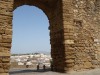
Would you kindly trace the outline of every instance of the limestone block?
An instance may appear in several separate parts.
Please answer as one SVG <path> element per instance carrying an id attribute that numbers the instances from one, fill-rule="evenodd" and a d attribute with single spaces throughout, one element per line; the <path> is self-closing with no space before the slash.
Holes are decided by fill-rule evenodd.
<path id="1" fill-rule="evenodd" d="M 93 60 L 90 62 L 94 65 L 99 65 L 100 63 L 100 61 L 94 60 Z"/>
<path id="2" fill-rule="evenodd" d="M 8 63 L 7 63 L 3 64 L 3 66 L 4 70 L 8 71 L 10 67 L 10 64 Z"/>
<path id="3" fill-rule="evenodd" d="M 69 68 L 73 67 L 74 65 L 74 63 L 70 63 L 72 64 L 66 64 L 66 67 Z"/>
<path id="4" fill-rule="evenodd" d="M 4 72 L 8 73 L 9 71 L 9 69 L 4 69 Z"/>
<path id="5" fill-rule="evenodd" d="M 0 64 L 0 73 L 3 72 L 4 72 L 3 66 L 1 62 Z"/>
<path id="6" fill-rule="evenodd" d="M 6 28 L 4 29 L 8 28 L 8 26 L 12 26 L 12 17 L 7 16 L 3 15 L 0 15 L 0 25 L 1 27 L 0 28 Z M 5 26 L 6 26 L 7 27 L 5 27 Z"/>
<path id="7" fill-rule="evenodd" d="M 69 67 L 70 68 L 66 67 L 64 69 L 66 73 L 71 73 L 73 70 L 72 66 L 71 68 Z"/>
<path id="8" fill-rule="evenodd" d="M 11 43 L 0 43 L 0 47 L 5 47 L 10 48 L 11 47 Z"/>
<path id="9" fill-rule="evenodd" d="M 3 66 L 1 69 L 0 67 L 0 74 L 1 75 L 1 73 L 5 73 L 4 72 Z"/>
<path id="10" fill-rule="evenodd" d="M 2 57 L 0 57 L 0 63 L 2 63 Z"/>
<path id="11" fill-rule="evenodd" d="M 97 42 L 95 43 L 99 42 L 99 39 L 94 39 L 94 42 Z"/>
<path id="12" fill-rule="evenodd" d="M 74 65 L 74 70 L 79 70 L 80 69 L 79 65 Z"/>
<path id="13" fill-rule="evenodd" d="M 0 28 L 0 34 L 4 34 L 5 33 L 5 29 L 1 27 Z"/>
<path id="14" fill-rule="evenodd" d="M 84 62 L 84 68 L 87 69 L 92 68 L 92 63 L 90 62 Z"/>
<path id="15" fill-rule="evenodd" d="M 10 57 L 3 57 L 2 60 L 3 63 L 9 63 L 10 59 Z"/>
<path id="16" fill-rule="evenodd" d="M 0 52 L 3 52 L 4 51 L 4 47 L 0 47 Z"/>
<path id="17" fill-rule="evenodd" d="M 12 32 L 12 24 L 10 24 L 6 27 L 9 29 L 11 29 L 10 32 Z M 10 35 L 11 35 L 11 34 L 10 33 Z"/>
<path id="18" fill-rule="evenodd" d="M 95 54 L 96 58 L 100 61 L 100 52 L 97 52 L 97 54 Z"/>
<path id="19" fill-rule="evenodd" d="M 68 60 L 69 59 L 75 59 L 75 56 L 73 55 L 68 55 L 64 58 Z"/>
<path id="20" fill-rule="evenodd" d="M 68 36 L 64 36 L 65 41 L 66 40 L 70 39 L 74 39 L 75 37 L 72 35 L 66 35 Z"/>
<path id="21" fill-rule="evenodd" d="M 2 35 L 0 35 L 0 43 L 2 40 Z"/>
<path id="22" fill-rule="evenodd" d="M 6 53 L 0 52 L 0 56 L 2 57 L 3 56 L 10 56 L 11 54 L 10 53 Z"/>
<path id="23" fill-rule="evenodd" d="M 6 29 L 5 32 L 5 34 L 10 35 L 12 34 L 12 29 Z"/>
<path id="24" fill-rule="evenodd" d="M 10 35 L 3 35 L 2 38 L 3 36 L 2 42 L 5 43 L 11 43 L 12 39 L 12 36 Z"/>
<path id="25" fill-rule="evenodd" d="M 82 57 L 82 61 L 86 62 L 88 60 L 87 57 Z"/>
<path id="26" fill-rule="evenodd" d="M 69 60 L 64 61 L 67 63 L 74 63 L 74 60 L 73 59 L 69 59 Z"/>
<path id="27" fill-rule="evenodd" d="M 4 48 L 4 51 L 2 52 L 6 53 L 10 53 L 10 48 Z"/>
<path id="28" fill-rule="evenodd" d="M 70 56 L 71 54 L 71 56 L 75 55 L 75 54 L 74 50 L 76 49 L 69 49 L 66 47 L 65 46 L 66 51 L 65 54 L 66 56 Z M 68 53 L 68 54 L 67 55 L 67 53 Z"/>
<path id="29" fill-rule="evenodd" d="M 69 31 L 69 32 L 74 30 L 73 26 L 71 25 L 73 24 L 69 24 L 69 26 L 67 21 L 67 24 L 65 20 L 64 22 L 68 25 L 64 25 L 64 28 Z"/>
<path id="30" fill-rule="evenodd" d="M 65 39 L 64 44 L 74 44 L 74 40 L 66 40 Z"/>

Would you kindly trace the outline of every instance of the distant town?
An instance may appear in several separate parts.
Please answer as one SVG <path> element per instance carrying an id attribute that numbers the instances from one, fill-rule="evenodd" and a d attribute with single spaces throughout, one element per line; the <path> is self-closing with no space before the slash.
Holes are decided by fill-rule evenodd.
<path id="1" fill-rule="evenodd" d="M 44 64 L 48 69 L 50 66 L 50 62 L 52 59 L 50 54 L 36 53 L 29 53 L 27 54 L 13 54 L 11 55 L 11 59 L 10 64 L 11 62 L 11 68 L 38 68 L 37 67 L 38 64 L 41 68 Z M 27 66 L 28 66 L 29 67 L 27 67 Z"/>

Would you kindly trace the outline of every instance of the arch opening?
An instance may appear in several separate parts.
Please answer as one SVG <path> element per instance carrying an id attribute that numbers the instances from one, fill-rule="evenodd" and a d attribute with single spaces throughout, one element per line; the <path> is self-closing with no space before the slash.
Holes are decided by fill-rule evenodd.
<path id="1" fill-rule="evenodd" d="M 33 35 L 39 35 L 37 37 L 39 36 L 38 40 L 37 41 L 39 41 L 40 36 L 44 36 L 43 40 L 47 40 L 48 41 L 47 39 L 44 39 L 45 38 L 48 37 L 50 40 L 49 35 L 48 36 L 45 36 L 43 35 L 43 33 L 46 34 L 47 33 L 49 34 L 48 26 L 49 27 L 49 21 L 45 14 L 43 13 L 43 11 L 34 6 L 23 5 L 24 6 L 18 7 L 19 8 L 14 11 L 14 13 L 13 13 L 13 25 L 14 25 L 14 24 L 16 25 L 16 27 L 15 26 L 13 26 L 13 29 L 15 29 L 15 28 L 17 29 L 17 28 L 19 28 L 20 31 L 19 31 L 19 33 L 21 35 L 20 33 L 21 33 L 21 30 L 22 30 L 23 32 L 27 31 L 26 34 L 29 34 L 32 35 L 33 34 Z M 29 26 L 33 26 L 33 31 L 32 31 L 32 27 Z M 22 34 L 24 34 L 22 35 L 23 38 L 23 35 L 25 35 L 25 33 L 22 33 Z M 24 29 L 24 27 L 26 27 L 26 29 Z M 41 31 L 42 28 L 44 29 Z M 21 27 L 21 24 L 23 27 Z M 29 29 L 31 29 L 30 32 Z M 15 32 L 12 33 L 15 34 Z M 33 38 L 36 36 L 32 37 Z M 23 17 L 22 19 L 21 17 Z M 29 19 L 31 19 L 30 21 Z M 19 25 L 19 27 L 17 27 Z M 43 25 L 45 25 L 44 27 Z M 46 31 L 44 31 L 46 29 Z M 36 31 L 34 31 L 35 29 Z M 36 34 L 35 32 L 37 32 Z M 41 45 L 43 44 L 41 43 Z M 26 22 L 26 21 L 28 21 Z M 20 22 L 22 22 L 20 23 Z M 15 24 L 15 23 L 17 23 Z M 36 26 L 34 27 L 34 26 Z M 38 27 L 38 26 L 40 26 Z M 45 28 L 45 27 L 47 27 Z M 21 28 L 23 28 L 21 29 Z M 38 28 L 36 29 L 36 28 Z M 43 33 L 42 32 L 43 31 Z M 26 40 L 26 41 L 28 41 Z M 25 42 L 23 41 L 23 42 Z M 33 16 L 33 17 L 32 16 Z M 17 25 L 16 24 L 17 24 Z M 36 28 L 35 27 L 36 27 Z M 32 32 L 31 31 L 32 31 Z M 34 32 L 33 32 L 34 31 Z M 31 33 L 31 34 L 30 33 Z M 42 37 L 41 37 L 42 38 Z M 35 41 L 35 40 L 34 40 Z M 44 41 L 45 42 L 45 41 Z M 49 49 L 50 49 L 50 48 Z"/>
<path id="2" fill-rule="evenodd" d="M 41 62 L 38 61 L 41 59 L 43 59 L 41 60 L 46 62 L 43 62 L 40 64 L 46 64 L 44 63 L 48 62 L 49 67 L 47 68 L 50 68 L 50 61 L 51 57 L 50 52 L 51 47 L 50 46 L 50 41 L 49 32 L 48 28 L 49 24 L 48 18 L 46 16 L 43 12 L 43 11 L 34 6 L 22 5 L 24 6 L 21 6 L 14 10 L 13 15 L 13 35 L 12 44 L 11 53 L 13 54 L 14 52 L 14 56 L 12 54 L 11 58 L 11 68 L 22 68 L 24 67 L 25 69 L 26 65 L 25 64 L 29 62 L 31 62 L 30 68 L 31 67 L 32 67 L 36 69 L 36 65 Z M 33 61 L 33 60 L 34 58 L 35 63 L 31 61 Z M 27 62 L 28 59 L 29 59 L 31 60 Z M 38 58 L 37 56 L 38 54 Z M 45 61 L 46 59 L 47 61 Z M 25 60 L 22 60 L 23 59 Z"/>

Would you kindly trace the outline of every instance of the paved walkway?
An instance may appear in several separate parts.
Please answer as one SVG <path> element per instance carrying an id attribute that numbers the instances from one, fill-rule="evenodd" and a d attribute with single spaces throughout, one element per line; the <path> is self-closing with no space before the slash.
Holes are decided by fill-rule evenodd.
<path id="1" fill-rule="evenodd" d="M 77 72 L 73 72 L 69 74 L 70 73 L 63 73 L 53 72 L 49 70 L 44 71 L 42 70 L 36 71 L 38 70 L 32 69 L 11 69 L 10 71 L 10 75 L 100 75 L 100 69 L 91 70 L 89 71 Z"/>

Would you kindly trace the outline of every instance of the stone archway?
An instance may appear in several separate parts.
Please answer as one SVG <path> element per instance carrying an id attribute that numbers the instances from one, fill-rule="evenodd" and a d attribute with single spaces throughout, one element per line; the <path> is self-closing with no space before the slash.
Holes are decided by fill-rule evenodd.
<path id="1" fill-rule="evenodd" d="M 100 41 L 99 43 L 100 38 L 99 36 L 100 30 L 99 21 L 100 23 L 99 3 L 98 5 L 99 0 L 90 0 L 92 1 L 86 0 L 0 0 L 0 75 L 8 75 L 10 64 L 10 52 L 12 37 L 12 14 L 13 10 L 22 5 L 33 5 L 38 7 L 43 10 L 48 17 L 48 18 L 50 22 L 50 28 L 49 26 L 50 32 L 51 51 L 51 54 L 53 59 L 54 71 L 63 72 L 65 72 L 75 70 L 88 69 L 95 68 L 99 65 L 100 67 L 100 64 L 98 64 L 100 61 L 100 51 L 99 46 L 100 48 Z"/>
<path id="2" fill-rule="evenodd" d="M 51 40 L 50 38 L 51 48 L 51 54 L 53 59 L 55 72 L 56 71 L 61 71 L 59 70 L 63 71 L 63 67 L 62 66 L 64 65 L 58 66 L 56 66 L 62 64 L 63 62 L 64 61 L 60 61 L 64 56 L 62 58 L 64 47 L 62 42 L 63 40 L 63 32 L 62 17 L 62 5 L 61 1 L 55 0 L 51 1 L 51 0 L 48 1 L 48 0 L 41 1 L 43 0 L 33 0 L 35 1 L 29 0 L 11 0 L 9 1 L 1 1 L 0 5 L 1 4 L 5 5 L 4 6 L 2 9 L 2 13 L 1 11 L 0 16 L 2 19 L 2 26 L 3 24 L 2 30 L 0 30 L 1 31 L 3 32 L 1 33 L 0 34 L 2 35 L 0 35 L 2 38 L 1 37 L 2 42 L 0 43 L 2 48 L 2 53 L 0 54 L 2 62 L 0 70 L 1 73 L 7 73 L 9 72 L 10 62 L 9 64 L 10 60 L 10 51 L 12 39 L 12 19 L 13 15 L 12 14 L 13 10 L 20 6 L 25 5 L 32 5 L 37 7 L 43 10 L 44 12 L 47 16 L 49 20 L 50 24 L 49 28 L 50 30 L 50 36 Z M 60 53 L 59 50 L 62 50 Z M 61 58 L 60 56 L 61 54 Z"/>
<path id="3" fill-rule="evenodd" d="M 50 26 L 49 25 L 50 32 L 50 36 L 51 40 L 50 38 L 51 48 L 51 56 L 52 56 L 55 69 L 55 71 L 59 71 L 57 70 L 61 71 L 59 70 L 61 67 L 63 69 L 62 66 L 58 66 L 57 68 L 57 64 L 57 63 L 60 64 L 59 61 L 62 62 L 64 61 L 60 61 L 61 59 L 60 60 L 59 55 L 63 55 L 64 54 L 60 54 L 59 51 L 54 51 L 59 48 L 59 50 L 64 50 L 62 49 L 63 47 L 62 43 L 63 39 L 60 38 L 63 38 L 62 31 L 63 27 L 62 23 L 62 19 L 60 18 L 62 18 L 62 14 L 58 14 L 61 12 L 62 12 L 62 8 L 57 6 L 60 5 L 61 5 L 61 1 L 56 1 L 58 0 L 52 1 L 48 1 L 44 0 L 46 1 L 36 0 L 32 1 L 24 0 L 23 1 L 21 0 L 17 1 L 19 0 L 14 0 L 14 5 L 13 6 L 14 8 L 12 9 L 15 9 L 20 6 L 23 5 L 32 5 L 37 7 L 43 10 L 44 12 L 47 16 L 49 20 Z M 59 69 L 58 69 L 58 67 L 60 67 Z M 60 46 L 58 45 L 61 44 Z"/>

